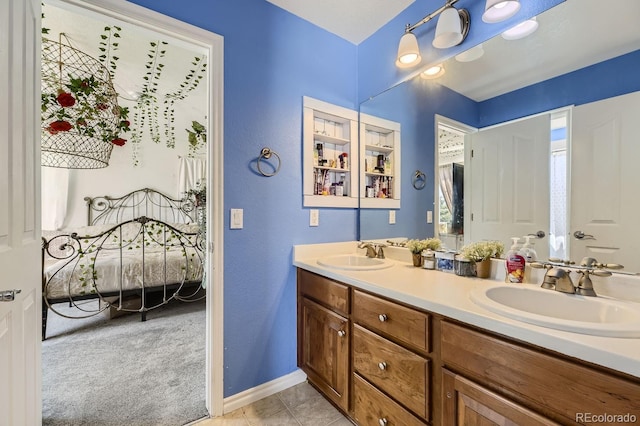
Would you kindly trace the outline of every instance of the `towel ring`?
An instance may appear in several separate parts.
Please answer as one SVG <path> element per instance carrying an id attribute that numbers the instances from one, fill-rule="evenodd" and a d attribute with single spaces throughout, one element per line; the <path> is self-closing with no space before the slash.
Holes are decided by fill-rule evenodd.
<path id="1" fill-rule="evenodd" d="M 426 176 L 422 171 L 418 170 L 416 170 L 412 178 L 412 183 L 413 187 L 417 190 L 421 190 L 425 187 L 426 183 Z"/>
<path id="2" fill-rule="evenodd" d="M 269 148 L 265 147 L 261 151 L 257 161 L 257 166 L 258 170 L 262 175 L 266 177 L 270 177 L 275 175 L 279 172 L 281 165 L 281 160 L 278 154 L 274 151 Z M 264 172 L 261 168 L 261 161 L 263 158 L 266 160 L 270 159 L 273 154 L 277 159 L 277 167 L 275 167 L 275 171 L 272 173 L 268 173 Z"/>

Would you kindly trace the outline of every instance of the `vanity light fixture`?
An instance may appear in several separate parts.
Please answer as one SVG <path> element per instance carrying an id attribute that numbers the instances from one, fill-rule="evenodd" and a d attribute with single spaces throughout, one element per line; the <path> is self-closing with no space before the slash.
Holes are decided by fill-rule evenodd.
<path id="1" fill-rule="evenodd" d="M 416 36 L 409 30 L 409 26 L 408 24 L 404 34 L 401 38 L 398 49 L 396 65 L 401 68 L 408 68 L 416 65 L 422 61 Z"/>
<path id="2" fill-rule="evenodd" d="M 427 69 L 420 73 L 420 76 L 425 79 L 433 79 L 438 78 L 445 74 L 446 71 L 442 63 L 441 63 L 428 68 Z"/>
<path id="3" fill-rule="evenodd" d="M 486 0 L 485 11 L 482 16 L 483 23 L 498 23 L 510 18 L 518 12 L 520 8 L 519 0 Z"/>
<path id="4" fill-rule="evenodd" d="M 406 68 L 414 66 L 421 62 L 421 58 L 417 38 L 412 31 L 440 15 L 436 27 L 436 31 L 434 39 L 432 43 L 434 47 L 442 49 L 452 47 L 458 45 L 463 42 L 469 32 L 470 18 L 468 11 L 465 9 L 458 10 L 451 6 L 459 0 L 447 0 L 446 4 L 440 8 L 426 16 L 414 25 L 407 24 L 403 35 L 399 44 L 396 65 L 402 68 Z"/>
<path id="5" fill-rule="evenodd" d="M 501 35 L 505 40 L 515 40 L 520 39 L 526 37 L 530 35 L 536 31 L 539 25 L 535 17 L 528 20 L 524 21 L 517 25 L 503 32 Z"/>

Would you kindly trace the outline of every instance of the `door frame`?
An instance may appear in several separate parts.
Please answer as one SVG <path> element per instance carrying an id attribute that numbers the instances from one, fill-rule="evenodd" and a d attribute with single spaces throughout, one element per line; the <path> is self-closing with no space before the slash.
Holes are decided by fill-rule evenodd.
<path id="1" fill-rule="evenodd" d="M 206 406 L 211 416 L 219 416 L 223 414 L 224 403 L 223 394 L 223 350 L 224 346 L 223 331 L 223 288 L 223 242 L 224 220 L 223 211 L 224 189 L 223 181 L 224 173 L 223 139 L 224 61 L 223 44 L 224 40 L 222 36 L 129 2 L 121 0 L 44 0 L 47 4 L 64 8 L 79 8 L 89 12 L 120 20 L 139 27 L 161 33 L 199 47 L 207 51 L 208 60 L 207 81 L 209 91 L 207 125 L 208 130 L 207 167 L 207 245 L 207 260 L 206 273 L 209 278 L 206 296 Z"/>
<path id="2" fill-rule="evenodd" d="M 439 193 L 440 189 L 439 174 L 439 127 L 442 125 L 464 133 L 464 141 L 465 147 L 464 152 L 464 162 L 465 166 L 464 173 L 464 180 L 468 183 L 470 176 L 470 162 L 469 135 L 478 131 L 478 129 L 474 127 L 439 114 L 435 114 L 434 125 L 434 206 L 433 222 L 434 230 L 434 237 L 439 238 L 439 230 L 437 225 L 439 220 Z M 464 202 L 464 229 L 470 229 L 470 216 L 469 203 Z M 463 199 L 469 199 L 469 185 L 464 185 L 463 194 Z M 465 244 L 469 243 L 468 238 L 468 233 L 463 234 Z"/>

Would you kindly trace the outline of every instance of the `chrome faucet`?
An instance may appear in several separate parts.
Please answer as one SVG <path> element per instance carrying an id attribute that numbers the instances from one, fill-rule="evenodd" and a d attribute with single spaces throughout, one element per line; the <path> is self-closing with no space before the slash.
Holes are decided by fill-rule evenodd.
<path id="1" fill-rule="evenodd" d="M 366 257 L 383 259 L 385 258 L 383 248 L 387 246 L 383 244 L 377 244 L 369 242 L 360 242 L 357 247 L 361 249 L 367 248 Z"/>
<path id="2" fill-rule="evenodd" d="M 570 271 L 560 268 L 555 267 L 548 270 L 543 281 L 543 288 L 553 288 L 554 290 L 566 293 L 573 294 L 575 293 L 575 287 L 571 279 L 570 275 Z"/>

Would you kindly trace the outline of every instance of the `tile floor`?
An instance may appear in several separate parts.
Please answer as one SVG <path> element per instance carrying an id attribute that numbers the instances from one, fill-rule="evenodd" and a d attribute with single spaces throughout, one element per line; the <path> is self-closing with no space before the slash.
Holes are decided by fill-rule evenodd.
<path id="1" fill-rule="evenodd" d="M 230 425 L 237 426 L 264 425 L 285 426 L 289 425 L 308 426 L 354 426 L 351 422 L 345 417 L 310 385 L 304 382 L 227 414 L 222 417 L 204 420 L 195 424 L 194 426 L 209 426 Z"/>

